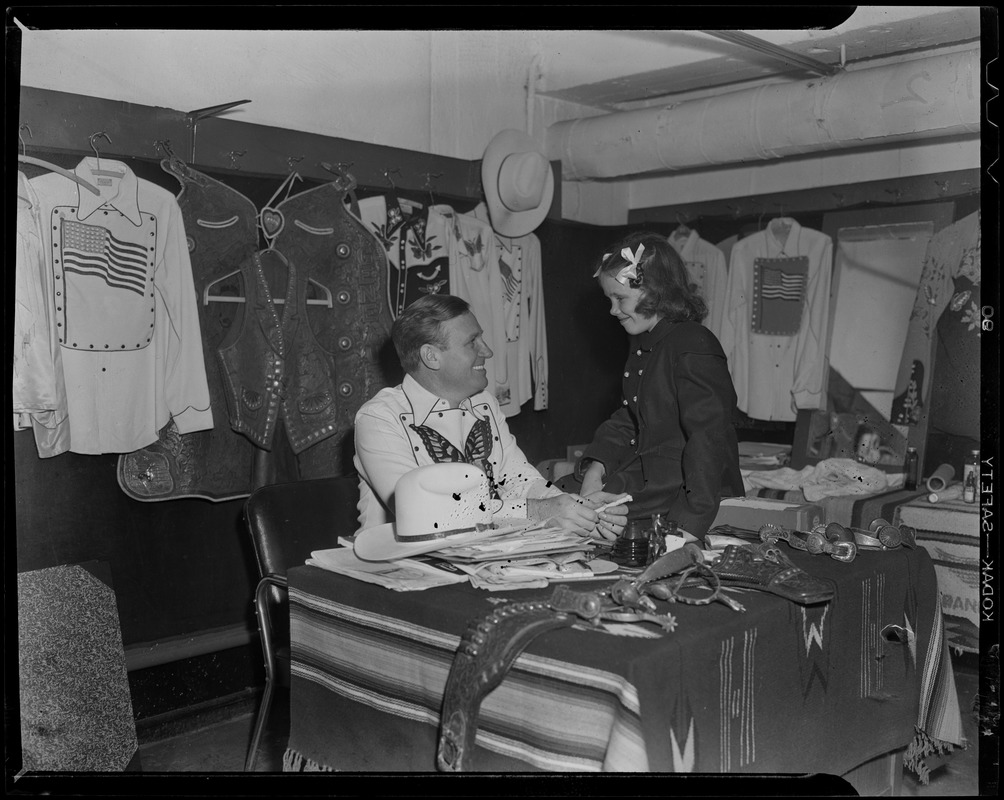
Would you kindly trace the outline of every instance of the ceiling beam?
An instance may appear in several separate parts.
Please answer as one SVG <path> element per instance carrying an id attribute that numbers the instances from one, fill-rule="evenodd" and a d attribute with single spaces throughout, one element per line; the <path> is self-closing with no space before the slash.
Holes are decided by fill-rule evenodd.
<path id="1" fill-rule="evenodd" d="M 704 33 L 747 48 L 768 56 L 788 66 L 806 70 L 821 76 L 828 76 L 839 72 L 843 67 L 839 64 L 828 64 L 758 38 L 740 31 L 708 30 Z"/>

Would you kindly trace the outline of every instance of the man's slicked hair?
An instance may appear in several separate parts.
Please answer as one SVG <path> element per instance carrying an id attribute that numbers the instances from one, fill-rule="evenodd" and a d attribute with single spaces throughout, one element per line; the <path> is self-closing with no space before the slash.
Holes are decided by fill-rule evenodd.
<path id="1" fill-rule="evenodd" d="M 445 350 L 448 346 L 447 336 L 442 328 L 443 324 L 470 311 L 469 303 L 461 298 L 450 295 L 430 294 L 420 298 L 405 308 L 392 325 L 391 336 L 396 352 L 404 370 L 410 374 L 417 370 L 421 362 L 420 348 L 427 343 Z"/>

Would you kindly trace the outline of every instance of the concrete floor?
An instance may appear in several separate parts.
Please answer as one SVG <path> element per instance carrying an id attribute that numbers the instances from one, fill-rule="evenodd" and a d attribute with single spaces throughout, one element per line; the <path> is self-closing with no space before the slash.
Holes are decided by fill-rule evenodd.
<path id="1" fill-rule="evenodd" d="M 163 739 L 142 743 L 140 749 L 140 764 L 142 772 L 235 773 L 243 772 L 256 709 L 245 703 L 244 708 L 236 707 L 231 718 L 200 727 L 197 720 L 192 720 L 192 729 Z M 933 770 L 928 785 L 922 785 L 913 774 L 904 770 L 902 796 L 917 797 L 950 796 L 978 796 L 978 764 L 976 720 L 971 708 L 978 689 L 978 676 L 973 672 L 956 669 L 956 680 L 963 720 L 963 731 L 971 745 L 965 750 L 957 749 L 944 764 Z M 277 695 L 256 763 L 256 772 L 280 772 L 289 729 L 288 696 L 281 690 Z"/>

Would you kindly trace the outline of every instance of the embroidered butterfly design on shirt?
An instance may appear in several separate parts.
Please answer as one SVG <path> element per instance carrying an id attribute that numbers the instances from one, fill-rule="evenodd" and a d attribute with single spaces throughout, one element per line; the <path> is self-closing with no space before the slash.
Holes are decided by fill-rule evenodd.
<path id="1" fill-rule="evenodd" d="M 419 434 L 427 451 L 435 462 L 469 463 L 482 468 L 488 477 L 492 499 L 499 499 L 498 489 L 494 479 L 492 465 L 488 457 L 491 451 L 492 438 L 490 425 L 487 419 L 479 419 L 468 434 L 463 453 L 438 432 L 428 426 L 411 424 L 410 427 Z"/>

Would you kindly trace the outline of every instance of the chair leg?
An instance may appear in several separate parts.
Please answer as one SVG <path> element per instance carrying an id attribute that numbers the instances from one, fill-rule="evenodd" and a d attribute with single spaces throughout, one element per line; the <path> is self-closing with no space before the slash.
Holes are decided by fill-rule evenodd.
<path id="1" fill-rule="evenodd" d="M 252 737 L 246 760 L 245 771 L 253 771 L 261 738 L 265 730 L 274 691 L 274 683 L 271 679 L 266 682 L 264 692 L 255 723 Z"/>

